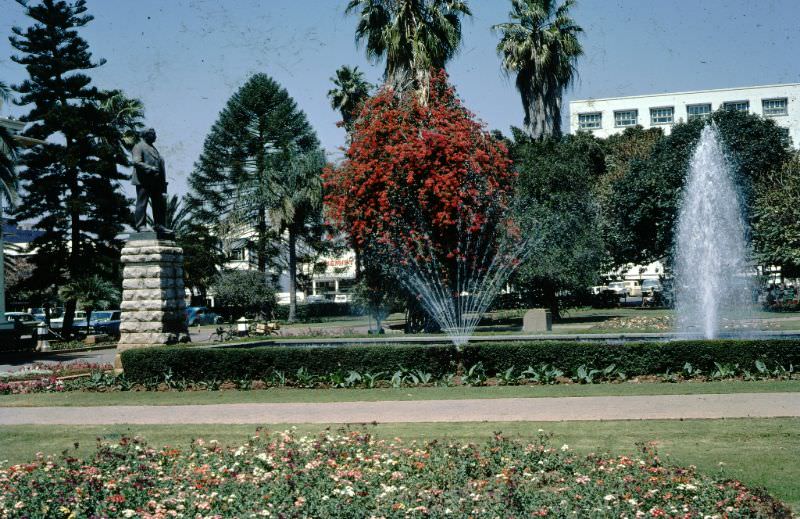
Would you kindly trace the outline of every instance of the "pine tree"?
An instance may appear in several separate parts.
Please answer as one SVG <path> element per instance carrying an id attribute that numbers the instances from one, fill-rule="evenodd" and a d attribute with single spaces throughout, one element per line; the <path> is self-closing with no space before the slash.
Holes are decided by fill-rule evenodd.
<path id="1" fill-rule="evenodd" d="M 268 215 L 279 195 L 274 182 L 278 170 L 285 162 L 285 154 L 289 149 L 301 153 L 317 149 L 319 145 L 315 134 L 305 116 L 284 88 L 265 74 L 255 74 L 230 99 L 206 139 L 203 151 L 189 179 L 190 191 L 187 202 L 198 220 L 214 226 L 233 221 L 245 228 L 254 228 L 256 232 L 258 265 L 259 271 L 266 272 L 269 254 L 269 242 L 273 234 L 270 229 Z"/>
<path id="2" fill-rule="evenodd" d="M 78 32 L 94 18 L 87 11 L 84 0 L 67 1 L 43 0 L 35 4 L 27 0 L 16 0 L 34 22 L 28 29 L 12 28 L 11 45 L 21 54 L 13 56 L 11 60 L 26 67 L 29 78 L 13 88 L 20 95 L 18 105 L 32 107 L 22 120 L 29 123 L 24 135 L 47 142 L 21 154 L 21 179 L 24 191 L 17 217 L 34 221 L 43 234 L 33 242 L 37 249 L 35 279 L 38 289 L 48 289 L 95 273 L 111 280 L 118 277 L 120 243 L 116 238 L 130 218 L 129 203 L 120 190 L 119 181 L 126 178 L 116 166 L 129 164 L 122 142 L 123 124 L 115 114 L 102 106 L 115 92 L 102 92 L 93 86 L 86 72 L 104 64 L 105 60 L 93 61 L 88 44 Z M 68 301 L 64 329 L 69 331 L 75 307 L 75 299 Z"/>

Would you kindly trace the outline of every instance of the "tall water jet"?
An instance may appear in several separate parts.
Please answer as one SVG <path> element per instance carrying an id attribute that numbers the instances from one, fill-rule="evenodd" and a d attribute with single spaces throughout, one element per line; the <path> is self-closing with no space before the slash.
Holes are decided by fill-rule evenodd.
<path id="1" fill-rule="evenodd" d="M 675 258 L 675 289 L 678 331 L 709 339 L 718 337 L 722 317 L 735 315 L 747 307 L 749 295 L 748 264 L 749 251 L 745 223 L 741 207 L 740 193 L 733 178 L 732 168 L 726 157 L 716 124 L 709 124 L 704 128 L 691 160 L 687 179 L 683 192 L 677 227 Z"/>

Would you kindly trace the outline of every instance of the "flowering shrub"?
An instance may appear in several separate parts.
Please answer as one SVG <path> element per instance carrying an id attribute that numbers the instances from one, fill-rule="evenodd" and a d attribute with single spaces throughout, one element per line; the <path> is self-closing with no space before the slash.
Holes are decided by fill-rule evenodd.
<path id="1" fill-rule="evenodd" d="M 688 469 L 663 466 L 655 453 L 645 446 L 642 458 L 593 456 L 583 457 L 574 454 L 567 445 L 555 448 L 543 434 L 532 445 L 507 440 L 497 433 L 492 441 L 481 445 L 434 442 L 423 444 L 379 441 L 361 433 L 299 437 L 288 431 L 276 434 L 259 434 L 239 448 L 223 448 L 217 442 L 197 440 L 188 449 L 152 448 L 139 439 L 124 438 L 117 444 L 101 444 L 91 460 L 40 458 L 31 463 L 0 469 L 0 517 L 403 517 L 447 516 L 460 517 L 789 517 L 788 509 L 767 495 L 751 491 L 738 481 L 717 481 Z"/>

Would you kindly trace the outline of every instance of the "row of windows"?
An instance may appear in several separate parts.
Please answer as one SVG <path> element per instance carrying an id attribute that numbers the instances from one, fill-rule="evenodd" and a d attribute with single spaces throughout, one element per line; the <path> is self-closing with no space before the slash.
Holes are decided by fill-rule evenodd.
<path id="1" fill-rule="evenodd" d="M 784 98 L 762 99 L 762 112 L 764 116 L 783 116 L 788 115 L 788 99 Z M 650 125 L 657 125 L 673 124 L 675 120 L 675 111 L 673 106 L 650 108 Z M 614 126 L 619 128 L 638 125 L 638 109 L 620 110 L 614 112 Z M 602 128 L 602 112 L 597 112 L 579 114 L 579 128 L 585 130 L 593 130 Z M 687 105 L 687 120 L 690 121 L 709 116 L 712 111 L 712 105 L 708 103 Z M 749 111 L 750 105 L 749 101 L 723 102 L 722 109 L 734 111 Z"/>

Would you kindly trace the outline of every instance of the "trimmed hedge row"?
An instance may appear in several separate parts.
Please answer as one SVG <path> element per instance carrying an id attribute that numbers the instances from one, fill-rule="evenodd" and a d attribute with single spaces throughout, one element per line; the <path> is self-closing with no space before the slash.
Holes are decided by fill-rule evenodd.
<path id="1" fill-rule="evenodd" d="M 353 307 L 348 303 L 318 302 L 320 303 L 306 303 L 298 304 L 296 308 L 296 320 L 301 322 L 312 321 L 324 318 L 340 317 L 358 314 L 358 309 Z M 284 321 L 288 319 L 289 309 L 289 305 L 277 305 L 273 311 L 273 317 L 278 320 Z"/>
<path id="2" fill-rule="evenodd" d="M 715 363 L 737 365 L 745 369 L 752 369 L 756 360 L 762 360 L 771 368 L 779 364 L 787 368 L 791 365 L 800 366 L 800 340 L 715 340 L 711 341 L 685 341 L 613 344 L 546 341 L 468 344 L 460 351 L 451 345 L 404 345 L 397 344 L 296 347 L 224 348 L 207 349 L 180 347 L 168 347 L 127 350 L 121 356 L 126 379 L 139 384 L 162 376 L 170 370 L 174 378 L 188 381 L 258 379 L 267 377 L 277 371 L 292 374 L 302 367 L 311 375 L 326 375 L 339 370 L 365 372 L 393 371 L 401 367 L 410 370 L 418 369 L 438 377 L 455 371 L 459 366 L 468 367 L 482 361 L 487 373 L 493 374 L 512 367 L 522 370 L 528 367 L 550 364 L 568 373 L 574 373 L 581 364 L 600 369 L 613 364 L 629 376 L 652 375 L 680 371 L 687 362 L 707 373 L 715 368 Z"/>

